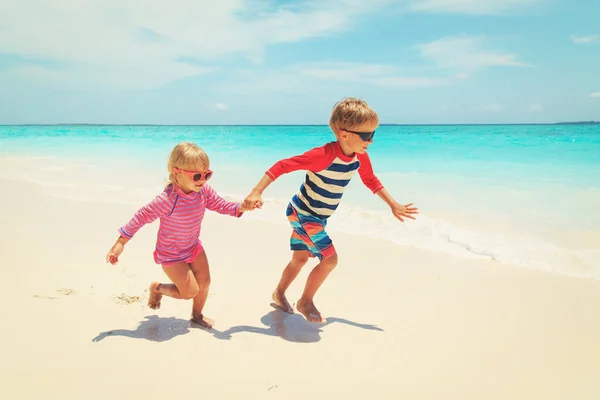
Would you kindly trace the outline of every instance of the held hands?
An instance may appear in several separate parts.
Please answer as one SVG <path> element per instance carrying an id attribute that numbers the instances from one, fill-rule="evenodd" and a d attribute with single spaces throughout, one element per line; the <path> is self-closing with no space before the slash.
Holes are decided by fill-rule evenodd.
<path id="1" fill-rule="evenodd" d="M 261 209 L 264 203 L 261 194 L 256 192 L 251 192 L 242 203 L 240 207 L 240 211 L 243 207 L 243 209 L 248 210 L 253 210 L 257 208 Z"/>
<path id="2" fill-rule="evenodd" d="M 113 245 L 113 246 L 108 253 L 106 257 L 106 262 L 115 265 L 118 263 L 118 259 L 121 253 L 123 252 L 124 248 L 124 244 L 118 241 Z"/>
<path id="3" fill-rule="evenodd" d="M 258 202 L 252 203 L 247 203 L 247 201 L 245 199 L 241 204 L 240 202 L 239 211 L 240 212 L 245 212 L 252 211 L 257 208 L 261 208 L 262 204 L 259 205 Z"/>
<path id="4" fill-rule="evenodd" d="M 405 205 L 402 205 L 398 203 L 394 203 L 391 207 L 391 210 L 394 216 L 402 222 L 404 222 L 404 218 L 409 218 L 415 220 L 416 216 L 419 212 L 418 213 L 418 208 L 413 206 L 413 202 Z"/>

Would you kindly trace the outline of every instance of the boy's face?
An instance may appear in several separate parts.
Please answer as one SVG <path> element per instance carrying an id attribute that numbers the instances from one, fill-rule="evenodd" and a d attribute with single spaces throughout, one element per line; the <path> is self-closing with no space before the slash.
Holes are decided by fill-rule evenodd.
<path id="1" fill-rule="evenodd" d="M 343 147 L 350 152 L 355 153 L 364 154 L 373 142 L 373 135 L 378 126 L 378 122 L 367 122 L 356 127 L 344 129 L 340 129 L 339 136 L 340 141 L 343 143 Z"/>

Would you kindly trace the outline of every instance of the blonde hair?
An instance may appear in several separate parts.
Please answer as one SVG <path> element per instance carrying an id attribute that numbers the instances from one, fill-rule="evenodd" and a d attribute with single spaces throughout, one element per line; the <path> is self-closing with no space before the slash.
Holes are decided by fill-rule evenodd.
<path id="1" fill-rule="evenodd" d="M 379 123 L 379 118 L 376 112 L 368 105 L 366 101 L 350 97 L 346 97 L 335 104 L 333 108 L 329 123 L 336 136 L 340 129 L 354 129 L 366 123 L 372 122 Z"/>
<path id="2" fill-rule="evenodd" d="M 168 162 L 168 168 L 169 176 L 166 185 L 177 183 L 173 174 L 173 169 L 177 168 L 192 171 L 198 171 L 209 168 L 210 164 L 208 155 L 199 147 L 196 144 L 188 142 L 183 142 L 176 145 L 171 152 Z"/>

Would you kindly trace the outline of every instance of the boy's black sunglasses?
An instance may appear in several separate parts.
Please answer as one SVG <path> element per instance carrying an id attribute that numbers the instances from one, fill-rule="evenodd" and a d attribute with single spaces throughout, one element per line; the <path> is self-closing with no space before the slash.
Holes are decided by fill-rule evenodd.
<path id="1" fill-rule="evenodd" d="M 341 129 L 347 132 L 356 134 L 357 135 L 364 141 L 370 141 L 374 137 L 375 131 L 369 132 L 359 132 L 345 129 Z"/>

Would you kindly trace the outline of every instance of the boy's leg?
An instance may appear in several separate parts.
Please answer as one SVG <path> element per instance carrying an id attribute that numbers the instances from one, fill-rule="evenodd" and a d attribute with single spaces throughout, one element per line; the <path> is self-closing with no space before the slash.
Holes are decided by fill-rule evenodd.
<path id="1" fill-rule="evenodd" d="M 168 266 L 163 266 L 163 270 L 174 284 L 165 284 L 157 282 L 152 282 L 149 291 L 149 295 L 148 306 L 153 309 L 160 309 L 160 302 L 163 295 L 179 299 L 190 299 L 196 296 L 199 290 L 198 285 L 189 264 L 181 262 L 176 264 Z"/>
<path id="2" fill-rule="evenodd" d="M 214 321 L 211 319 L 204 316 L 202 312 L 208 295 L 211 280 L 207 256 L 205 251 L 202 251 L 190 265 L 199 289 L 197 295 L 193 298 L 192 321 L 208 329 L 212 328 Z"/>
<path id="3" fill-rule="evenodd" d="M 313 269 L 309 275 L 303 294 L 297 304 L 298 311 L 304 315 L 308 321 L 322 323 L 323 321 L 322 316 L 314 304 L 313 299 L 317 291 L 332 270 L 336 267 L 338 260 L 337 253 L 334 252 L 331 256 L 322 259 L 320 263 Z"/>
<path id="4" fill-rule="evenodd" d="M 310 255 L 309 251 L 305 250 L 295 250 L 291 260 L 283 271 L 281 278 L 272 296 L 274 302 L 284 311 L 289 313 L 293 313 L 293 309 L 289 303 L 285 295 L 286 291 L 308 260 Z"/>

